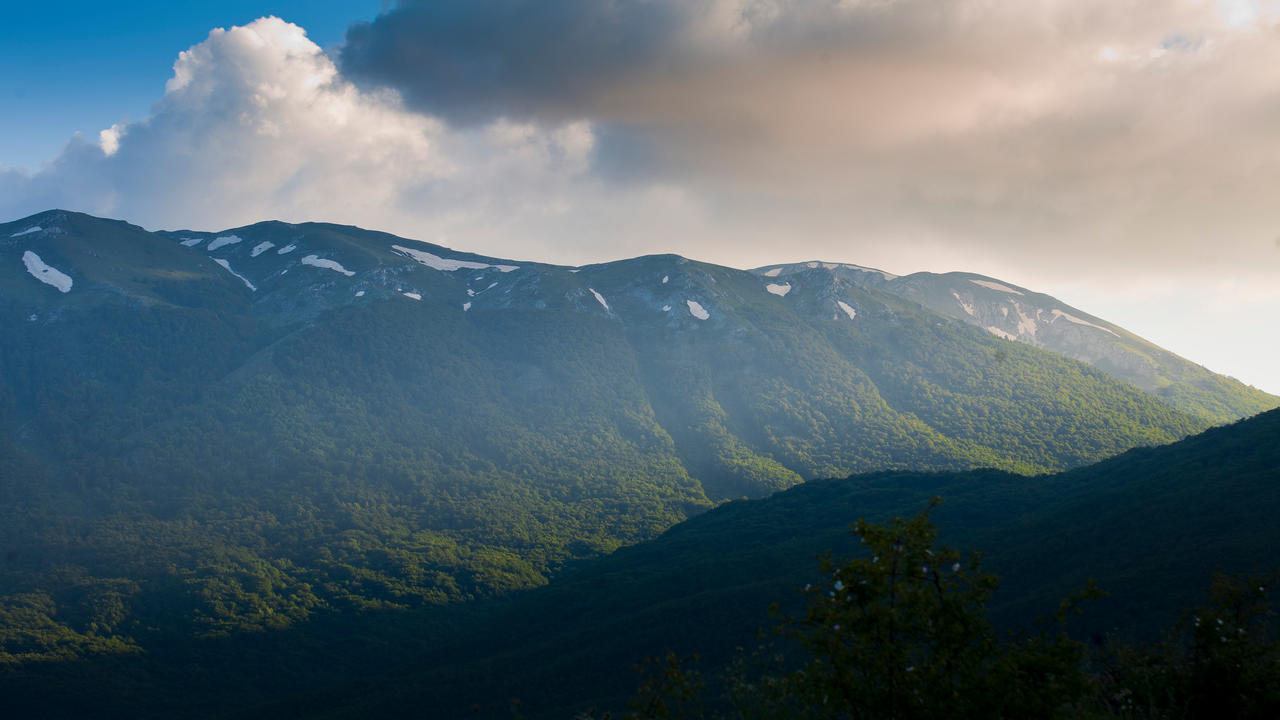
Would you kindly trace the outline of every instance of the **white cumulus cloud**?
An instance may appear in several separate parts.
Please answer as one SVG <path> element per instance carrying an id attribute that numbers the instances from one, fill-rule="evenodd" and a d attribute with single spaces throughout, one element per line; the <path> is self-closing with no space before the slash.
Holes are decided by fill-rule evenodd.
<path id="1" fill-rule="evenodd" d="M 0 215 L 11 218 L 57 206 L 133 221 L 148 227 L 222 229 L 267 219 L 294 221 L 341 221 L 432 240 L 452 239 L 462 246 L 479 250 L 498 237 L 527 238 L 531 255 L 549 254 L 556 239 L 549 226 L 599 191 L 588 175 L 595 153 L 595 130 L 588 120 L 538 124 L 498 119 L 481 126 L 457 130 L 429 115 L 405 110 L 394 91 L 361 91 L 340 76 L 330 58 L 296 25 L 268 16 L 241 27 L 213 30 L 204 41 L 179 54 L 164 94 L 144 121 L 103 129 L 96 144 L 75 137 L 60 156 L 36 173 L 0 170 Z M 602 212 L 599 201 L 587 216 Z M 497 249 L 519 250 L 519 243 Z"/>

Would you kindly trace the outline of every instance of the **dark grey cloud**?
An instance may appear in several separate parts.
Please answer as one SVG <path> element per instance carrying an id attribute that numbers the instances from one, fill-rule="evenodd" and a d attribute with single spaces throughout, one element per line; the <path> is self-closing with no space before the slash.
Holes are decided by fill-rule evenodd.
<path id="1" fill-rule="evenodd" d="M 672 2 L 633 2 L 614 0 L 403 0 L 372 22 L 352 25 L 337 55 L 344 74 L 360 83 L 391 86 L 400 91 L 410 105 L 458 123 L 482 122 L 501 116 L 522 118 L 573 115 L 604 86 L 622 75 L 633 74 L 660 64 L 684 25 L 687 13 Z"/>

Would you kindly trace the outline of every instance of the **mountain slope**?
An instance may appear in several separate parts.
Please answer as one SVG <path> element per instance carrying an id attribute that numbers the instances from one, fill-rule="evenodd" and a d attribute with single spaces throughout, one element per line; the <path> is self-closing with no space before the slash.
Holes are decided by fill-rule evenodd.
<path id="1" fill-rule="evenodd" d="M 1014 627 L 1055 608 L 1058 600 L 1093 577 L 1112 595 L 1086 605 L 1085 628 L 1143 637 L 1166 624 L 1203 594 L 1210 571 L 1253 572 L 1273 569 L 1280 532 L 1273 520 L 1280 507 L 1280 410 L 1162 447 L 1134 450 L 1098 464 L 1029 481 L 1022 477 L 989 469 L 959 473 L 880 473 L 806 483 L 763 499 L 728 503 L 674 527 L 662 535 L 567 572 L 545 587 L 496 601 L 418 610 L 324 616 L 274 634 L 254 633 L 219 639 L 174 638 L 134 655 L 0 667 L 0 695 L 15 713 L 58 716 L 201 717 L 408 717 L 506 713 L 508 698 L 519 698 L 524 717 L 565 717 L 590 707 L 621 708 L 634 691 L 633 662 L 668 651 L 701 653 L 703 670 L 711 670 L 757 642 L 756 629 L 774 624 L 765 609 L 774 601 L 793 611 L 803 602 L 797 588 L 819 580 L 816 554 L 829 550 L 843 557 L 861 551 L 848 529 L 853 519 L 915 514 L 936 494 L 946 499 L 934 513 L 944 545 L 985 551 L 984 566 L 1003 576 L 991 606 L 998 624 Z"/>
<path id="2" fill-rule="evenodd" d="M 900 277 L 856 265 L 814 262 L 766 266 L 752 271 L 777 283 L 821 281 L 831 274 L 856 284 L 894 294 L 1000 337 L 1057 352 L 1089 364 L 1122 381 L 1137 386 L 1177 408 L 1219 422 L 1229 422 L 1280 406 L 1280 398 L 1211 371 L 1157 346 L 1120 327 L 1065 304 L 1055 298 L 982 275 L 957 272 L 938 274 L 922 272 Z"/>
<path id="3" fill-rule="evenodd" d="M 699 653 L 711 668 L 733 656 L 733 648 L 754 645 L 756 629 L 772 625 L 765 609 L 775 601 L 795 612 L 801 599 L 796 588 L 819 580 L 817 554 L 830 550 L 844 557 L 861 551 L 848 529 L 852 521 L 915 514 L 936 494 L 946 500 L 934 514 L 944 545 L 984 551 L 984 566 L 1003 576 L 991 607 L 998 623 L 1020 626 L 1055 609 L 1057 601 L 1094 580 L 1111 595 L 1086 605 L 1084 629 L 1147 637 L 1177 619 L 1179 612 L 1202 599 L 1212 571 L 1266 573 L 1275 570 L 1280 537 L 1280 410 L 1162 447 L 1135 450 L 1095 465 L 1027 481 L 1014 475 L 984 470 L 953 474 L 885 473 L 806 483 L 765 499 L 730 503 L 681 524 L 653 540 L 617 552 L 515 600 L 484 627 L 470 629 L 449 660 L 455 665 L 448 685 L 432 681 L 444 669 L 427 658 L 415 671 L 360 695 L 334 717 L 391 713 L 425 702 L 460 708 L 490 697 L 520 697 L 529 717 L 560 717 L 596 704 L 620 708 L 636 684 L 626 668 L 644 656 Z"/>
<path id="4" fill-rule="evenodd" d="M 49 631 L 5 640 L 4 653 L 34 657 L 97 651 L 103 638 L 132 647 L 166 636 L 221 635 L 294 624 L 321 613 L 424 606 L 481 598 L 542 584 L 567 565 L 655 535 L 724 499 L 763 495 L 809 478 L 895 468 L 940 470 L 990 466 L 1028 474 L 1080 465 L 1134 447 L 1172 441 L 1207 425 L 1081 363 L 989 336 L 906 300 L 829 275 L 780 295 L 756 275 L 667 255 L 575 268 L 487 258 L 350 227 L 270 222 L 216 233 L 158 232 L 59 210 L 0 226 L 0 494 L 0 541 L 9 560 L 0 572 L 0 610 L 21 608 Z"/>

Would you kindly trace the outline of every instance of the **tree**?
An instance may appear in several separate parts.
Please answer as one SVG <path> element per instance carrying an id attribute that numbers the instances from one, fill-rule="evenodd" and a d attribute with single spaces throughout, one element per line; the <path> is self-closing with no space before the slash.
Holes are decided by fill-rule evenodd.
<path id="1" fill-rule="evenodd" d="M 941 502 L 935 498 L 928 509 L 909 519 L 894 518 L 882 525 L 859 520 L 851 529 L 868 548 L 868 555 L 839 562 L 823 560 L 824 584 L 804 588 L 810 602 L 804 619 L 788 621 L 789 632 L 808 652 L 808 660 L 783 683 L 791 714 L 828 718 L 1052 717 L 1083 687 L 1083 647 L 1062 634 L 1025 637 L 1001 643 L 985 615 L 985 605 L 998 584 L 996 576 L 981 570 L 979 553 L 965 554 L 936 545 L 937 528 L 930 522 L 930 510 Z"/>

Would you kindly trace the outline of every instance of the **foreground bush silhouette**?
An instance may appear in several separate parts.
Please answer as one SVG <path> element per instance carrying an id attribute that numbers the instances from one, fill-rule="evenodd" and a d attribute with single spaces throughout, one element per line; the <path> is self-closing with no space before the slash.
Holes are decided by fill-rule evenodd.
<path id="1" fill-rule="evenodd" d="M 995 576 L 981 570 L 979 557 L 936 545 L 936 532 L 927 510 L 910 519 L 893 518 L 883 525 L 857 521 L 852 529 L 869 550 L 868 556 L 840 561 L 823 560 L 824 583 L 804 588 L 809 607 L 803 618 L 784 618 L 778 632 L 795 642 L 789 669 L 747 677 L 740 671 L 732 681 L 730 717 L 892 719 L 955 717 L 1052 717 L 1064 715 L 1085 690 L 1084 646 L 1069 639 L 1064 632 L 1001 641 L 986 618 L 985 605 L 998 584 Z M 710 717 L 689 690 L 702 687 L 702 680 L 670 656 L 647 680 L 628 717 L 641 718 Z M 1056 618 L 1062 622 L 1075 600 L 1065 601 Z"/>
<path id="2" fill-rule="evenodd" d="M 1099 717 L 1267 720 L 1280 719 L 1280 646 L 1275 603 L 1270 592 L 1280 578 L 1236 577 L 1218 574 L 1211 581 L 1209 602 L 1188 612 L 1186 618 L 1156 643 L 1141 645 L 1110 642 L 1097 653 L 1093 701 Z"/>

